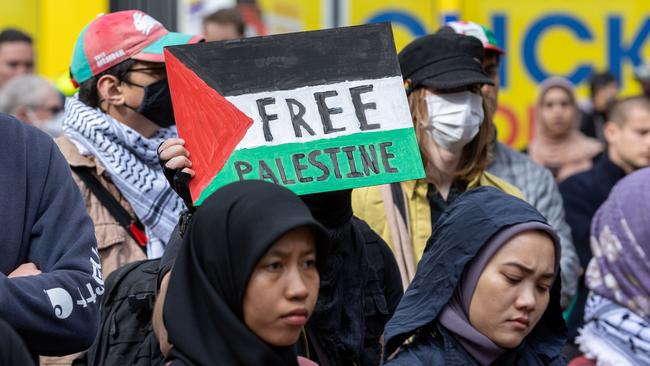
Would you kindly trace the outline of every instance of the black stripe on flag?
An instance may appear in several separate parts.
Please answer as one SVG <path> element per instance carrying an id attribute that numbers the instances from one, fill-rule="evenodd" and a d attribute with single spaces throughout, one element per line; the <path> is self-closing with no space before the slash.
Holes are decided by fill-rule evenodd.
<path id="1" fill-rule="evenodd" d="M 355 80 L 376 79 L 400 75 L 392 31 L 389 22 L 365 25 L 251 38 L 236 40 L 167 47 L 166 49 L 223 96 L 231 96 L 275 90 L 288 90 L 306 86 L 323 85 Z"/>

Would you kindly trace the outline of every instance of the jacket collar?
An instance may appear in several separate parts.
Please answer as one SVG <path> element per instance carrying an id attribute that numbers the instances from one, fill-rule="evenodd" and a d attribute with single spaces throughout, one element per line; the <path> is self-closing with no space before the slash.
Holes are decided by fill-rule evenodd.
<path id="1" fill-rule="evenodd" d="M 603 153 L 601 157 L 596 163 L 595 166 L 599 173 L 605 175 L 611 182 L 616 182 L 628 174 L 620 167 L 613 162 L 612 162 L 607 153 Z"/>
<path id="2" fill-rule="evenodd" d="M 98 175 L 102 175 L 105 169 L 101 164 L 99 164 L 93 156 L 86 156 L 81 154 L 77 146 L 66 136 L 64 135 L 54 139 L 61 152 L 68 163 L 72 167 L 82 167 L 95 168 Z"/>
<path id="3" fill-rule="evenodd" d="M 417 191 L 423 190 L 425 195 L 428 184 L 426 178 L 421 178 L 423 179 L 411 180 L 402 182 L 402 187 L 408 199 L 414 199 Z M 475 188 L 481 185 L 481 180 L 482 174 L 480 174 L 470 181 L 467 186 L 467 190 Z"/>

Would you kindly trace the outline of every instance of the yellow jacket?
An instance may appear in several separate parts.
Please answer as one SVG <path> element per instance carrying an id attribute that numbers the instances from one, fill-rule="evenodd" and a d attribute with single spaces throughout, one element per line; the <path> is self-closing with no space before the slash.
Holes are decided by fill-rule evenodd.
<path id="1" fill-rule="evenodd" d="M 430 207 L 427 197 L 427 183 L 425 179 L 406 181 L 401 183 L 408 214 L 407 227 L 404 231 L 403 239 L 410 242 L 412 253 L 406 253 L 406 257 L 410 263 L 407 267 L 415 268 L 422 255 L 427 242 L 432 232 Z M 395 251 L 395 232 L 391 233 L 391 229 L 396 230 L 391 213 L 390 208 L 385 207 L 385 200 L 393 201 L 390 197 L 390 185 L 358 188 L 352 191 L 352 204 L 355 216 L 365 220 L 389 245 L 395 254 L 401 270 L 404 271 L 404 264 L 400 263 L 403 255 Z M 495 176 L 486 172 L 468 183 L 468 189 L 484 186 L 492 186 L 517 197 L 523 199 L 523 195 L 520 190 Z M 407 277 L 411 278 L 414 273 L 410 273 Z"/>

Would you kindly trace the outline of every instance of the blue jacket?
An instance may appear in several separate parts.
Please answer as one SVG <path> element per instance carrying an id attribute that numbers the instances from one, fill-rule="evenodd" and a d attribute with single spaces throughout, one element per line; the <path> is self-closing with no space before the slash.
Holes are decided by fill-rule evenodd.
<path id="1" fill-rule="evenodd" d="M 386 363 L 390 365 L 473 365 L 477 364 L 448 331 L 437 323 L 437 317 L 454 293 L 465 267 L 495 233 L 508 226 L 533 221 L 546 222 L 545 218 L 527 203 L 490 187 L 479 187 L 460 196 L 443 214 L 435 227 L 413 281 L 405 293 L 393 317 L 387 324 L 385 330 L 385 355 L 390 355 L 410 337 L 414 336 L 412 343 L 404 347 L 395 359 Z M 521 365 L 559 365 L 567 363 L 560 353 L 566 339 L 566 328 L 560 308 L 560 283 L 559 275 L 551 291 L 549 304 L 546 311 L 536 326 L 520 346 L 501 356 L 494 364 Z"/>
<path id="2" fill-rule="evenodd" d="M 93 342 L 99 325 L 99 304 L 104 290 L 93 227 L 78 189 L 72 178 L 68 165 L 51 138 L 44 133 L 5 114 L 0 114 L 0 162 L 3 172 L 0 176 L 0 254 L 0 317 L 10 324 L 24 339 L 31 353 L 45 355 L 63 355 L 84 350 Z M 28 262 L 33 263 L 42 271 L 41 275 L 11 278 L 7 276 L 19 266 Z"/>

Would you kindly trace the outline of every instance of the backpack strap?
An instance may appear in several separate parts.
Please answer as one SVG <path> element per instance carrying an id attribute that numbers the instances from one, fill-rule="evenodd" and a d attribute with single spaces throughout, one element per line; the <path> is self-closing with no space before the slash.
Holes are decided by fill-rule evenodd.
<path id="1" fill-rule="evenodd" d="M 72 169 L 114 218 L 129 234 L 138 244 L 144 250 L 148 240 L 144 231 L 144 227 L 139 220 L 132 218 L 128 212 L 118 201 L 100 182 L 88 167 L 76 166 L 71 166 Z"/>

